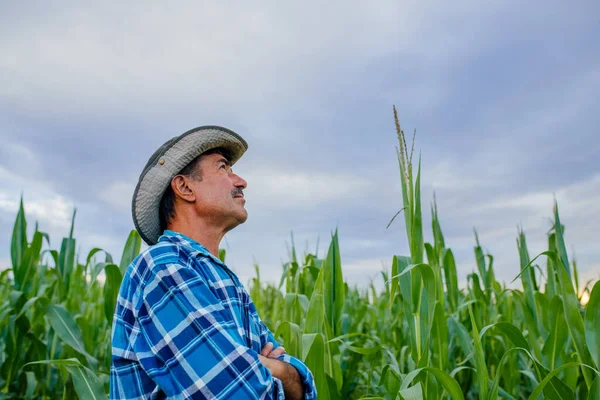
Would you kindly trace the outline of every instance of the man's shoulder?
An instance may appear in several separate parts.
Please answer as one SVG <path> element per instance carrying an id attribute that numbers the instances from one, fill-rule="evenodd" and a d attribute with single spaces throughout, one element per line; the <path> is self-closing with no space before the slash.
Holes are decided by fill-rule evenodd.
<path id="1" fill-rule="evenodd" d="M 168 241 L 163 241 L 143 249 L 139 255 L 135 257 L 129 265 L 123 277 L 119 294 L 121 299 L 130 302 L 127 307 L 135 309 L 144 292 L 157 278 L 162 279 L 169 276 L 175 270 L 181 268 L 187 268 L 186 264 L 189 262 L 189 255 L 179 244 Z"/>
<path id="2" fill-rule="evenodd" d="M 152 272 L 171 264 L 177 264 L 181 262 L 185 255 L 180 246 L 176 243 L 165 241 L 153 245 L 141 251 L 139 255 L 133 259 L 129 266 L 128 265 L 127 274 L 132 278 L 138 277 L 136 280 L 143 280 L 143 277 Z"/>

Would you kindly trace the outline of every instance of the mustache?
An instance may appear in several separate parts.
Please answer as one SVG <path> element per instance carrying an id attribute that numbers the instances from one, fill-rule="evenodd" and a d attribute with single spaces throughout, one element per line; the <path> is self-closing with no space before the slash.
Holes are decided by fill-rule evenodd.
<path id="1" fill-rule="evenodd" d="M 233 189 L 232 190 L 232 197 L 234 197 L 238 195 L 244 195 L 242 189 L 238 187 L 237 187 Z"/>

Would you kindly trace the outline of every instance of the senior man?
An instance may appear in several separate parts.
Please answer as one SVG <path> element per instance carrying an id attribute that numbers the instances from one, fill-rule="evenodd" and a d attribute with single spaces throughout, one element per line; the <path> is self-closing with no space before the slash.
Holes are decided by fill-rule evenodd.
<path id="1" fill-rule="evenodd" d="M 113 320 L 112 361 L 110 380 L 110 397 L 116 399 L 168 398 L 187 399 L 316 399 L 316 392 L 312 374 L 300 360 L 286 354 L 272 333 L 260 319 L 249 295 L 237 277 L 218 257 L 219 244 L 224 235 L 247 219 L 243 191 L 248 183 L 232 171 L 232 166 L 247 150 L 247 142 L 233 131 L 219 126 L 206 126 L 193 129 L 166 142 L 149 159 L 141 174 L 132 198 L 132 213 L 135 227 L 149 247 L 133 260 L 124 275 Z"/>

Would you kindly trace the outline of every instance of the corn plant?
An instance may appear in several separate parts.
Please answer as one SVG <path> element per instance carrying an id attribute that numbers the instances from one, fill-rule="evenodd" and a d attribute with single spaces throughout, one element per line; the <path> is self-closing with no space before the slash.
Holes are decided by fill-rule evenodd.
<path id="1" fill-rule="evenodd" d="M 123 271 L 140 250 L 141 240 L 137 232 L 132 232 L 123 251 L 120 266 L 114 264 L 111 255 L 97 248 L 92 249 L 83 262 L 79 262 L 76 252 L 76 241 L 73 236 L 75 213 L 74 213 L 69 237 L 63 239 L 58 250 L 52 249 L 49 236 L 35 228 L 30 242 L 27 237 L 27 225 L 22 199 L 13 230 L 10 250 L 12 268 L 1 272 L 0 293 L 3 299 L 0 314 L 0 397 L 7 398 L 106 398 L 111 350 L 110 340 L 112 318 Z M 47 249 L 42 250 L 46 243 Z"/>

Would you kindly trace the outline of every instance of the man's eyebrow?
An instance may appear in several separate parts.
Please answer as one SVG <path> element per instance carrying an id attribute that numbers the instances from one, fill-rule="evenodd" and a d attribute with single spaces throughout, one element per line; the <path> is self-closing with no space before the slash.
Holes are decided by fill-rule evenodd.
<path id="1" fill-rule="evenodd" d="M 216 161 L 217 164 L 222 162 L 226 164 L 227 166 L 231 166 L 231 164 L 229 160 L 228 160 L 224 157 Z"/>

